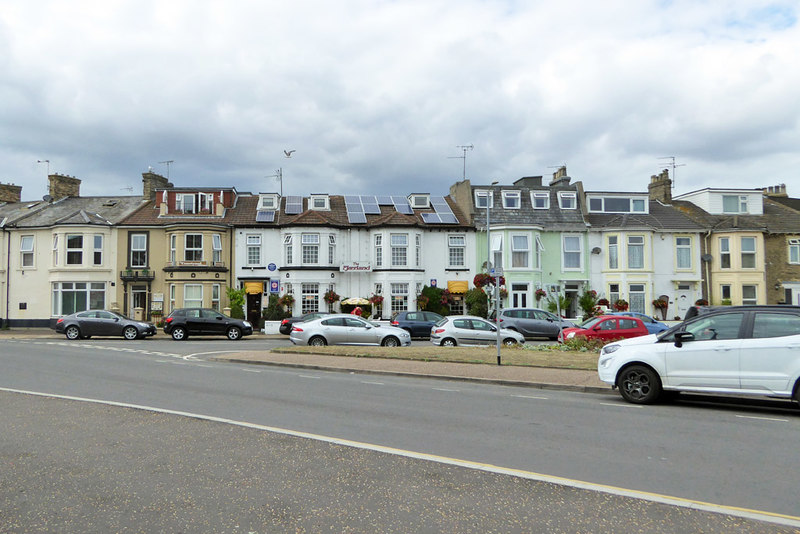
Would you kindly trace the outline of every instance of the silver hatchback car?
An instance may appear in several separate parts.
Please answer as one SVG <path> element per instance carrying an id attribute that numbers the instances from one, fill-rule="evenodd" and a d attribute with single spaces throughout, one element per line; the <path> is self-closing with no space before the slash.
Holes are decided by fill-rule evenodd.
<path id="1" fill-rule="evenodd" d="M 431 330 L 430 340 L 433 344 L 444 346 L 469 345 L 491 345 L 496 343 L 498 334 L 497 327 L 490 322 L 482 318 L 473 316 L 448 316 L 439 321 Z M 500 329 L 500 342 L 508 346 L 525 343 L 525 339 L 523 335 L 513 330 Z"/>
<path id="2" fill-rule="evenodd" d="M 347 314 L 332 314 L 308 321 L 295 323 L 290 334 L 290 341 L 296 345 L 307 345 L 318 346 L 342 344 L 371 345 L 378 345 L 391 347 L 406 346 L 411 345 L 411 338 L 408 332 L 400 328 L 389 326 L 379 326 L 359 317 Z"/>

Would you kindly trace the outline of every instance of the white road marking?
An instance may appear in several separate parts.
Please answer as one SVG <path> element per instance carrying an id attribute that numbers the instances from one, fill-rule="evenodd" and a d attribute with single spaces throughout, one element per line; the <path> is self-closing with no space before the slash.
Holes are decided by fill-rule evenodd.
<path id="1" fill-rule="evenodd" d="M 788 422 L 788 419 L 766 417 L 754 416 L 736 415 L 737 418 L 741 418 L 752 419 L 769 421 L 782 422 Z"/>
<path id="2" fill-rule="evenodd" d="M 119 402 L 53 394 L 0 387 L 2 391 L 129 408 L 211 421 L 324 442 L 354 448 L 373 451 L 471 469 L 505 475 L 619 496 L 631 498 L 689 509 L 721 514 L 784 525 L 800 529 L 800 517 L 752 509 L 722 505 L 672 496 L 605 485 L 488 464 L 418 452 L 315 434 L 206 415 Z"/>
<path id="3" fill-rule="evenodd" d="M 308 375 L 299 374 L 296 376 L 303 378 L 319 379 L 322 377 L 318 376 Z"/>
<path id="4" fill-rule="evenodd" d="M 512 397 L 519 398 L 537 399 L 540 400 L 548 400 L 548 397 L 535 396 L 523 395 L 511 395 Z"/>
<path id="5" fill-rule="evenodd" d="M 365 381 L 361 381 L 362 384 L 379 385 L 386 385 L 382 382 Z"/>
<path id="6" fill-rule="evenodd" d="M 260 373 L 261 371 L 256 369 L 241 368 L 238 370 L 244 371 L 242 372 Z"/>
<path id="7" fill-rule="evenodd" d="M 456 392 L 461 391 L 457 389 L 441 388 L 431 388 L 436 391 L 452 392 Z"/>
<path id="8" fill-rule="evenodd" d="M 605 403 L 601 402 L 597 404 L 599 404 L 607 406 L 617 407 L 630 408 L 637 408 L 641 409 L 643 407 L 639 405 L 630 404 L 626 403 Z"/>

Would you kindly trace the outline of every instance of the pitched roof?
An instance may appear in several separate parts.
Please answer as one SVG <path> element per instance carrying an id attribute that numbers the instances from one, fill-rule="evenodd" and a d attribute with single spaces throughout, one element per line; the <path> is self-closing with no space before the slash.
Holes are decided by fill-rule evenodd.
<path id="1" fill-rule="evenodd" d="M 489 216 L 492 225 L 520 226 L 538 226 L 551 230 L 585 231 L 586 226 L 581 209 L 582 200 L 577 185 L 573 185 L 558 187 L 513 185 L 515 186 L 488 186 L 472 185 L 471 190 L 473 202 L 475 197 L 475 191 L 491 191 L 494 199 Z M 520 191 L 520 209 L 507 209 L 503 207 L 502 191 Z M 533 209 L 531 197 L 531 192 L 549 193 L 549 209 Z M 559 204 L 558 196 L 559 192 L 570 192 L 576 194 L 576 209 L 562 209 Z M 476 226 L 486 226 L 486 209 L 476 207 L 474 211 L 474 218 Z"/>
<path id="2" fill-rule="evenodd" d="M 790 208 L 772 198 L 765 197 L 763 203 L 764 211 L 763 215 L 712 215 L 688 201 L 673 201 L 674 205 L 707 229 L 714 231 L 745 231 L 764 232 L 776 234 L 800 234 L 800 212 Z"/>
<path id="3" fill-rule="evenodd" d="M 33 203 L 20 203 L 30 207 L 26 213 L 20 212 L 20 216 L 10 224 L 15 227 L 45 227 L 57 225 L 92 225 L 109 226 L 118 223 L 145 203 L 141 196 L 106 196 L 104 197 L 66 197 L 52 203 L 43 202 Z"/>
<path id="4" fill-rule="evenodd" d="M 685 214 L 683 210 L 673 205 L 667 205 L 655 200 L 649 200 L 649 213 L 587 213 L 586 219 L 593 229 L 604 228 L 619 228 L 640 229 L 660 231 L 700 231 L 705 227 Z"/>

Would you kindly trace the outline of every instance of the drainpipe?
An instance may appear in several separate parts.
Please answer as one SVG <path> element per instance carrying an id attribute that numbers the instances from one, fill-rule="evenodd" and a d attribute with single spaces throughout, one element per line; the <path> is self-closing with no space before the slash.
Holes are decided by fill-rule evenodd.
<path id="1" fill-rule="evenodd" d="M 701 257 L 701 264 L 705 263 L 704 269 L 706 273 L 705 280 L 705 291 L 703 297 L 709 304 L 711 303 L 710 294 L 710 268 L 709 266 L 710 262 L 703 262 Z M 709 230 L 704 237 L 706 254 L 710 253 L 709 251 L 708 240 L 712 232 Z"/>
<path id="2" fill-rule="evenodd" d="M 0 223 L 0 227 L 2 227 L 3 233 L 7 244 L 6 259 L 6 267 L 5 310 L 5 317 L 2 326 L 9 327 L 9 309 L 10 297 L 9 293 L 10 267 L 10 233 L 7 231 L 6 226 L 7 218 L 4 218 Z"/>

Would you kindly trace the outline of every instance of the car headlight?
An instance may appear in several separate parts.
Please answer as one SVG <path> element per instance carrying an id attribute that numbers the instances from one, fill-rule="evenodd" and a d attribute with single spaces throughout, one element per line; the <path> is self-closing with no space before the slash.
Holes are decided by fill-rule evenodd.
<path id="1" fill-rule="evenodd" d="M 570 332 L 566 335 L 566 339 L 571 339 L 575 337 L 575 332 Z"/>
<path id="2" fill-rule="evenodd" d="M 252 327 L 251 323 L 247 321 L 243 321 L 243 324 L 247 327 Z"/>
<path id="3" fill-rule="evenodd" d="M 620 347 L 621 349 L 621 345 L 617 344 L 610 344 L 603 347 L 600 354 L 603 355 L 610 354 L 616 352 Z"/>

